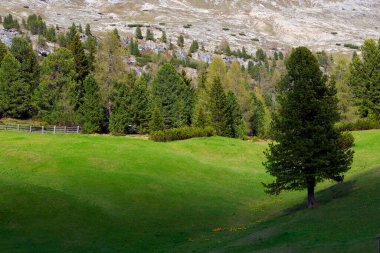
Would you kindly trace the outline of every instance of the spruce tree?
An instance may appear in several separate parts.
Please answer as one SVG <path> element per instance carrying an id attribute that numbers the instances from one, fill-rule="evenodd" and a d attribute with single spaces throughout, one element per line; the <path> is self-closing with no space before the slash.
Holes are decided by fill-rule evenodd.
<path id="1" fill-rule="evenodd" d="M 8 50 L 5 44 L 0 40 L 0 65 L 1 63 L 1 62 L 7 53 Z"/>
<path id="2" fill-rule="evenodd" d="M 146 34 L 146 40 L 149 40 L 154 41 L 155 39 L 154 40 L 154 35 L 152 31 L 148 28 Z"/>
<path id="3" fill-rule="evenodd" d="M 31 87 L 32 92 L 38 85 L 40 81 L 40 67 L 38 61 L 37 56 L 33 50 L 31 41 L 27 38 L 23 37 L 15 37 L 12 41 L 11 49 L 10 50 L 16 59 L 20 62 L 21 66 L 21 74 L 24 79 Z"/>
<path id="4" fill-rule="evenodd" d="M 89 37 L 93 35 L 92 34 L 90 24 L 86 24 L 85 31 L 85 35 Z"/>
<path id="5" fill-rule="evenodd" d="M 150 129 L 151 131 L 155 131 L 164 130 L 165 126 L 164 124 L 164 120 L 161 113 L 159 108 L 156 106 L 153 111 L 150 123 Z"/>
<path id="6" fill-rule="evenodd" d="M 344 180 L 344 173 L 350 169 L 353 157 L 353 150 L 341 143 L 341 134 L 333 125 L 339 120 L 335 84 L 327 79 L 320 70 L 318 62 L 314 55 L 304 46 L 293 50 L 286 64 L 287 73 L 280 83 L 278 89 L 278 97 L 279 109 L 272 123 L 275 142 L 269 145 L 269 149 L 265 153 L 267 160 L 264 164 L 269 174 L 275 177 L 275 181 L 265 185 L 269 194 L 278 194 L 283 191 L 307 189 L 308 203 L 309 208 L 316 206 L 314 193 L 317 183 L 328 179 L 340 182 Z"/>
<path id="7" fill-rule="evenodd" d="M 75 61 L 73 56 L 69 50 L 65 48 L 59 48 L 53 53 L 48 55 L 44 60 L 42 64 L 42 75 L 41 82 L 37 89 L 35 90 L 33 98 L 33 105 L 36 107 L 39 117 L 51 124 L 78 124 L 75 108 L 78 104 L 77 84 L 75 80 L 76 75 L 75 68 Z"/>
<path id="8" fill-rule="evenodd" d="M 109 129 L 112 135 L 124 135 L 131 132 L 130 125 L 131 127 L 131 120 L 129 114 L 129 110 L 131 102 L 130 91 L 128 87 L 125 83 L 120 83 L 116 82 L 114 85 L 114 92 L 112 102 L 113 107 L 109 122 Z"/>
<path id="9" fill-rule="evenodd" d="M 152 88 L 152 98 L 160 110 L 164 119 L 165 127 L 168 128 L 177 127 L 183 125 L 183 120 L 191 117 L 186 109 L 186 103 L 185 99 L 189 96 L 190 89 L 185 83 L 181 75 L 177 73 L 177 72 L 173 65 L 168 63 L 162 66 L 159 70 L 156 76 L 153 81 Z"/>
<path id="10" fill-rule="evenodd" d="M 105 121 L 104 112 L 103 108 L 101 104 L 101 98 L 99 88 L 99 86 L 96 81 L 93 74 L 89 74 L 86 78 L 83 83 L 84 87 L 84 94 L 82 103 L 79 109 L 79 111 L 81 118 L 82 129 L 83 133 L 93 133 L 97 132 L 97 133 L 101 132 L 103 126 Z"/>
<path id="11" fill-rule="evenodd" d="M 0 116 L 16 118 L 27 118 L 30 114 L 30 87 L 24 80 L 21 74 L 21 64 L 17 60 L 12 54 L 8 52 L 5 56 L 1 63 L 0 70 Z"/>
<path id="12" fill-rule="evenodd" d="M 181 35 L 178 37 L 177 44 L 180 48 L 182 48 L 184 47 L 184 37 L 185 36 Z"/>
<path id="13" fill-rule="evenodd" d="M 142 31 L 141 30 L 140 26 L 137 26 L 136 28 L 135 35 L 136 39 L 143 39 Z"/>
<path id="14" fill-rule="evenodd" d="M 68 47 L 74 57 L 76 68 L 77 78 L 77 82 L 83 82 L 86 77 L 89 73 L 89 65 L 87 57 L 85 53 L 84 48 L 79 36 L 78 32 L 71 41 L 70 45 Z M 79 91 L 77 92 L 81 92 L 83 91 Z"/>
<path id="15" fill-rule="evenodd" d="M 129 109 L 130 119 L 131 117 L 131 122 L 137 129 L 139 133 L 143 133 L 147 131 L 149 126 L 150 112 L 149 104 L 150 104 L 148 88 L 148 85 L 145 77 L 141 77 L 136 80 L 131 93 L 131 105 Z"/>
<path id="16" fill-rule="evenodd" d="M 194 40 L 191 45 L 189 52 L 191 54 L 197 52 L 199 48 L 199 44 L 198 44 L 197 40 Z"/>
<path id="17" fill-rule="evenodd" d="M 209 96 L 209 106 L 211 117 L 211 123 L 215 130 L 218 135 L 223 135 L 226 131 L 226 116 L 225 111 L 226 113 L 227 100 L 226 95 L 224 91 L 220 80 L 219 77 L 216 77 L 213 82 L 211 88 Z"/>
<path id="18" fill-rule="evenodd" d="M 259 99 L 255 93 L 253 93 L 252 96 L 253 111 L 252 115 L 250 119 L 250 127 L 251 131 L 254 136 L 263 137 L 266 135 L 265 126 L 265 110 L 263 102 Z"/>
<path id="19" fill-rule="evenodd" d="M 244 130 L 244 122 L 241 110 L 239 104 L 235 95 L 231 90 L 227 94 L 226 100 L 225 117 L 225 121 L 226 127 L 224 131 L 223 135 L 228 137 L 237 138 L 243 137 L 245 135 Z"/>
<path id="20" fill-rule="evenodd" d="M 167 43 L 167 36 L 165 31 L 162 31 L 161 42 L 166 43 Z"/>
<path id="21" fill-rule="evenodd" d="M 351 66 L 351 75 L 349 81 L 354 90 L 354 93 L 360 105 L 361 113 L 362 117 L 368 117 L 372 118 L 376 120 L 380 120 L 380 40 L 378 43 L 374 40 L 366 40 L 361 48 L 362 52 L 362 59 L 356 54 L 353 59 Z"/>

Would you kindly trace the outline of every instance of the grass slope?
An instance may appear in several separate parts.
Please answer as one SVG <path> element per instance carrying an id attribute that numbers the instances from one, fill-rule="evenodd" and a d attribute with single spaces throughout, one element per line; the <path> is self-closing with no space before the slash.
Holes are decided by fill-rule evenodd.
<path id="1" fill-rule="evenodd" d="M 379 211 L 380 171 L 375 169 L 380 166 L 380 130 L 354 133 L 357 139 L 355 164 L 347 179 L 347 183 L 328 188 L 332 183 L 321 184 L 318 196 L 322 205 L 314 210 L 306 210 L 298 204 L 304 204 L 304 192 L 286 193 L 278 197 L 264 195 L 262 183 L 271 180 L 262 167 L 264 143 L 252 143 L 218 137 L 167 143 L 155 143 L 144 140 L 104 136 L 34 135 L 0 131 L 0 252 L 208 252 L 212 250 L 220 252 L 327 252 L 343 248 L 352 248 L 352 253 L 362 249 L 367 252 L 375 247 L 376 224 L 380 224 Z"/>

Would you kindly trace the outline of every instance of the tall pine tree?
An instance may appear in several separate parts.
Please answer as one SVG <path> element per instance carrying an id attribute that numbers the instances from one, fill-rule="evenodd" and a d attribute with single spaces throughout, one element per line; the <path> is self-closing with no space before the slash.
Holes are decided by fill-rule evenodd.
<path id="1" fill-rule="evenodd" d="M 212 83 L 211 89 L 209 95 L 209 106 L 211 117 L 211 123 L 215 130 L 218 135 L 223 135 L 226 131 L 226 116 L 225 111 L 226 113 L 227 100 L 226 95 L 224 91 L 220 80 L 217 76 Z"/>
<path id="2" fill-rule="evenodd" d="M 101 132 L 105 122 L 104 110 L 102 106 L 100 93 L 99 87 L 92 73 L 86 77 L 83 83 L 84 87 L 84 94 L 82 103 L 79 109 L 80 117 L 81 115 L 81 120 L 82 128 L 84 133 L 90 133 Z"/>
<path id="3" fill-rule="evenodd" d="M 266 152 L 267 160 L 264 164 L 268 172 L 275 177 L 275 181 L 265 185 L 269 194 L 278 194 L 282 191 L 308 189 L 308 206 L 313 208 L 316 204 L 314 193 L 317 183 L 328 179 L 340 182 L 344 180 L 344 173 L 350 169 L 353 157 L 353 152 L 350 148 L 341 144 L 341 134 L 333 125 L 339 120 L 335 84 L 328 81 L 319 68 L 318 62 L 314 55 L 305 47 L 294 49 L 286 65 L 288 73 L 281 81 L 278 88 L 278 102 L 280 107 L 273 121 L 274 138 L 276 142 L 271 144 Z"/>
<path id="4" fill-rule="evenodd" d="M 17 60 L 12 54 L 8 52 L 5 56 L 1 63 L 0 72 L 0 116 L 16 118 L 27 118 L 30 114 L 30 87 L 24 80 L 21 74 L 21 64 Z"/>

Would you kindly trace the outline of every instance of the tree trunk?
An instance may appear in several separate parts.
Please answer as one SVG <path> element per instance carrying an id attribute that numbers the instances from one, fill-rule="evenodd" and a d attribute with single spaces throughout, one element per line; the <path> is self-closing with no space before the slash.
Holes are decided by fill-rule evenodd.
<path id="1" fill-rule="evenodd" d="M 308 208 L 314 208 L 317 204 L 315 197 L 315 193 L 314 192 L 315 188 L 314 184 L 312 184 L 308 186 Z"/>

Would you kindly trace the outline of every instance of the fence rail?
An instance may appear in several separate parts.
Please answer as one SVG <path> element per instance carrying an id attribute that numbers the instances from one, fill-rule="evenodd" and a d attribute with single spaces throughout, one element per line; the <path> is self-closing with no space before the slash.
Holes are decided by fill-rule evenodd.
<path id="1" fill-rule="evenodd" d="M 9 131 L 30 132 L 30 133 L 51 134 L 78 134 L 82 131 L 81 130 L 80 126 L 34 126 L 30 125 L 12 124 L 4 124 L 0 123 L 0 130 Z"/>

